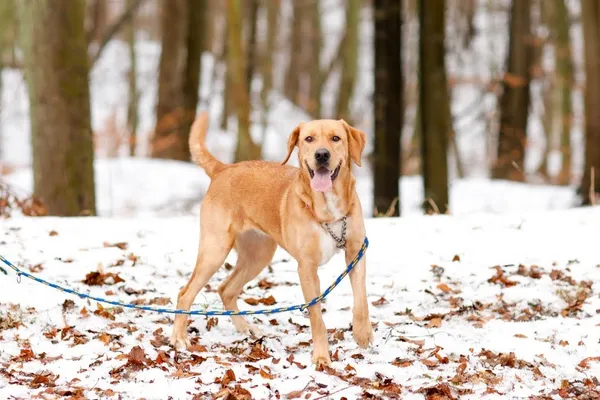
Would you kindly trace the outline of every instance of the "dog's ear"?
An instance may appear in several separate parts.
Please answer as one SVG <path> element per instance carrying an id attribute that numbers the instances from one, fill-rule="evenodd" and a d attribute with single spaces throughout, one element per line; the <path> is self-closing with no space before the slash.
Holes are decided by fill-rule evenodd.
<path id="1" fill-rule="evenodd" d="M 299 135 L 302 124 L 299 124 L 292 132 L 289 137 L 287 147 L 287 154 L 285 159 L 282 163 L 282 166 L 283 165 L 287 163 L 294 149 L 298 142 Z"/>
<path id="2" fill-rule="evenodd" d="M 352 160 L 360 167 L 361 165 L 361 158 L 366 142 L 366 137 L 365 133 L 351 126 L 345 121 L 342 119 L 340 121 L 344 127 L 348 135 L 348 142 L 349 154 Z"/>

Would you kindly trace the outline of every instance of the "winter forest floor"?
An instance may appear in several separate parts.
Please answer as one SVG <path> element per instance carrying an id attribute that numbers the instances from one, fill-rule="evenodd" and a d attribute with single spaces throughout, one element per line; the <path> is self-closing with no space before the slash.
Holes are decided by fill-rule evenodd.
<path id="1" fill-rule="evenodd" d="M 444 216 L 408 216 L 401 219 L 368 219 L 367 230 L 371 244 L 367 253 L 369 302 L 375 333 L 375 343 L 368 351 L 358 349 L 351 336 L 351 289 L 347 279 L 326 299 L 324 313 L 334 363 L 321 372 L 310 364 L 310 332 L 307 320 L 299 312 L 254 318 L 267 335 L 256 342 L 237 333 L 228 318 L 193 317 L 189 330 L 194 344 L 191 350 L 175 354 L 167 344 L 172 322 L 171 316 L 105 307 L 64 294 L 28 280 L 17 283 L 14 274 L 0 275 L 0 398 L 53 398 L 57 395 L 80 395 L 86 398 L 143 398 L 153 399 L 227 396 L 230 391 L 239 398 L 408 398 L 585 398 L 598 398 L 600 369 L 600 259 L 592 238 L 600 236 L 600 208 L 577 210 L 454 217 Z M 17 265 L 42 277 L 91 294 L 121 301 L 174 307 L 177 292 L 191 274 L 198 236 L 197 216 L 166 218 L 107 219 L 15 218 L 2 221 L 2 254 Z M 271 267 L 248 285 L 241 298 L 284 306 L 303 302 L 294 261 L 279 249 Z M 220 270 L 196 299 L 195 308 L 222 308 L 215 289 L 228 273 L 226 267 Z M 320 270 L 322 288 L 331 283 L 345 265 L 341 253 Z M 241 300 L 240 307 L 253 309 L 264 305 L 252 306 Z"/>

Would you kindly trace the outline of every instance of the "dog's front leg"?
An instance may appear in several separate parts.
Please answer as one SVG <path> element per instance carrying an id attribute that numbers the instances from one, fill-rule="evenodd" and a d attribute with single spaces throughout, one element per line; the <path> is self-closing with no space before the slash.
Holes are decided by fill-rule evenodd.
<path id="1" fill-rule="evenodd" d="M 313 349 L 312 362 L 316 364 L 329 365 L 331 361 L 329 353 L 327 331 L 322 317 L 321 304 L 318 303 L 308 309 L 309 313 L 312 338 L 313 342 Z M 317 262 L 311 262 L 301 261 L 299 264 L 299 276 L 305 301 L 307 302 L 317 297 L 320 293 L 320 283 L 317 271 Z"/>
<path id="2" fill-rule="evenodd" d="M 353 335 L 356 342 L 361 348 L 367 348 L 373 340 L 373 332 L 369 317 L 369 312 L 366 291 L 366 255 L 364 255 L 350 273 L 350 277 L 354 300 L 353 315 Z M 362 246 L 362 241 L 353 241 L 348 241 L 345 254 L 346 264 L 349 264 L 356 256 Z"/>

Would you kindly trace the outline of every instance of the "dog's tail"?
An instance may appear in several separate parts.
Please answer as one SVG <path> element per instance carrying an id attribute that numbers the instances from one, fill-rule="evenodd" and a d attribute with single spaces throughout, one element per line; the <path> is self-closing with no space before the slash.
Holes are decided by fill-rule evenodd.
<path id="1" fill-rule="evenodd" d="M 205 111 L 199 114 L 192 125 L 189 137 L 189 145 L 191 157 L 194 162 L 203 168 L 210 178 L 214 176 L 220 171 L 225 168 L 226 165 L 215 158 L 208 150 L 205 143 L 205 139 L 208 128 L 208 113 Z"/>

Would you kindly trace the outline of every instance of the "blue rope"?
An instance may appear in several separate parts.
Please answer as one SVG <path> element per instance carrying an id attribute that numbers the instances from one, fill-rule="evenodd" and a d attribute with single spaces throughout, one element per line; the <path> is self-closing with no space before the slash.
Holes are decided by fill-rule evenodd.
<path id="1" fill-rule="evenodd" d="M 17 280 L 20 284 L 21 276 L 23 276 L 37 282 L 66 293 L 75 295 L 83 299 L 87 299 L 116 306 L 160 313 L 191 315 L 220 316 L 243 315 L 272 314 L 298 310 L 305 311 L 310 307 L 320 302 L 345 278 L 361 259 L 366 251 L 369 243 L 366 236 L 364 242 L 356 257 L 349 263 L 347 267 L 337 278 L 324 292 L 307 303 L 285 307 L 269 308 L 271 309 L 237 311 L 229 310 L 197 310 L 167 309 L 121 302 L 93 296 L 70 289 L 44 280 L 18 268 L 0 254 L 0 260 L 17 273 Z"/>

